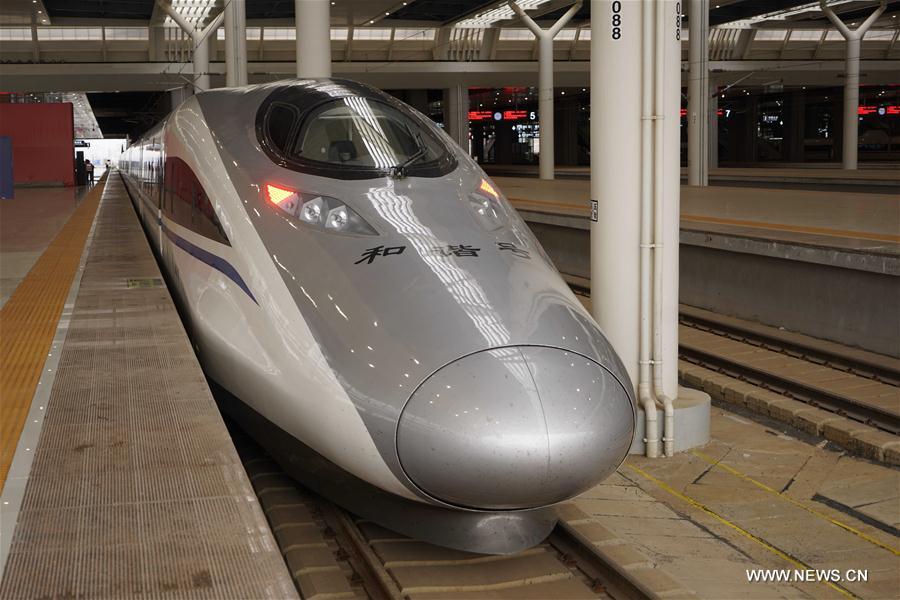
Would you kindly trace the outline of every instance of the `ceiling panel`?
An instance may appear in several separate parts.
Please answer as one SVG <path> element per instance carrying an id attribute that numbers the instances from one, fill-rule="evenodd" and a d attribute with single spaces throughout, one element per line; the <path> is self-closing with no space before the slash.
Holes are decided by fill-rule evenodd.
<path id="1" fill-rule="evenodd" d="M 455 20 L 484 8 L 491 7 L 501 3 L 496 0 L 487 1 L 483 0 L 412 0 L 391 14 L 387 19 L 391 19 L 415 21 L 430 21 L 442 23 Z"/>
<path id="2" fill-rule="evenodd" d="M 51 18 L 89 18 L 149 20 L 153 11 L 154 0 L 42 0 Z"/>

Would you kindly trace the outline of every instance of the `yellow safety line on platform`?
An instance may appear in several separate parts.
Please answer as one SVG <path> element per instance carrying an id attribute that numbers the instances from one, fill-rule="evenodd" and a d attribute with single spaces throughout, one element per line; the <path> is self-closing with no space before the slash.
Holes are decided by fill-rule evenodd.
<path id="1" fill-rule="evenodd" d="M 4 486 L 26 418 L 66 300 L 82 254 L 99 202 L 105 182 L 101 180 L 86 196 L 16 289 L 0 311 L 0 421 L 0 493 Z"/>
<path id="2" fill-rule="evenodd" d="M 852 230 L 845 230 L 808 226 L 802 226 L 723 218 L 700 215 L 692 215 L 682 214 L 682 220 L 705 222 L 754 228 L 772 229 L 791 232 L 849 238 L 888 242 L 900 243 L 900 236 L 865 232 Z"/>
<path id="3" fill-rule="evenodd" d="M 728 466 L 697 450 L 691 450 L 692 454 L 706 462 L 731 474 L 804 510 L 829 522 L 834 525 L 851 533 L 870 543 L 889 551 L 895 555 L 900 555 L 900 550 L 884 543 L 851 526 L 829 516 L 802 502 L 788 496 L 732 467 Z"/>
<path id="4" fill-rule="evenodd" d="M 845 230 L 808 226 L 804 226 L 748 220 L 730 219 L 703 215 L 681 214 L 681 220 L 763 229 L 776 230 L 797 233 L 856 239 L 862 239 L 894 243 L 900 243 L 900 236 L 849 230 Z M 584 216 L 588 214 L 588 206 L 581 204 L 575 204 L 515 198 L 509 198 L 513 204 L 529 204 L 533 205 L 567 209 L 578 212 L 578 216 Z"/>
<path id="5" fill-rule="evenodd" d="M 655 484 L 663 490 L 687 503 L 738 533 L 742 536 L 756 543 L 786 561 L 803 570 L 813 569 L 811 566 L 779 549 L 768 542 L 720 515 L 702 503 L 676 490 L 666 483 L 634 465 L 626 464 L 625 466 Z M 844 587 L 829 581 L 819 581 L 849 598 L 860 599 L 854 593 Z"/>

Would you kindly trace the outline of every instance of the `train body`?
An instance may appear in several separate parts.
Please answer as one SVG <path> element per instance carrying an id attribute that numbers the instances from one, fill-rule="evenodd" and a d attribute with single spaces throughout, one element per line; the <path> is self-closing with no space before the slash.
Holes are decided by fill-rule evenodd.
<path id="1" fill-rule="evenodd" d="M 294 475 L 351 510 L 401 532 L 449 546 L 483 552 L 512 552 L 541 541 L 556 520 L 550 507 L 591 487 L 617 469 L 631 445 L 636 413 L 632 384 L 614 351 L 493 181 L 429 119 L 379 90 L 350 81 L 319 78 L 209 91 L 190 98 L 122 154 L 120 171 L 182 313 L 205 372 L 228 399 L 223 407 Z"/>

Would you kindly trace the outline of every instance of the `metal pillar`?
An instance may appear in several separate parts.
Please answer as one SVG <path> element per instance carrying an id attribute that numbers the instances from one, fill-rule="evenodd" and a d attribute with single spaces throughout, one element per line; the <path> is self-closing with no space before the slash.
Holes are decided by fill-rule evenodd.
<path id="1" fill-rule="evenodd" d="M 591 212 L 591 284 L 592 314 L 624 363 L 632 382 L 638 385 L 640 314 L 639 310 L 641 163 L 641 25 L 642 3 L 638 0 L 591 0 L 590 82 Z M 619 10 L 613 13 L 614 3 Z"/>
<path id="2" fill-rule="evenodd" d="M 688 184 L 694 186 L 708 186 L 708 162 L 709 152 L 707 145 L 709 141 L 708 128 L 709 95 L 708 42 L 709 20 L 709 0 L 690 0 L 689 73 L 688 98 Z"/>
<path id="3" fill-rule="evenodd" d="M 674 402 L 679 394 L 677 381 L 680 187 L 680 104 L 681 92 L 680 3 L 663 0 L 592 0 L 591 73 L 591 142 L 591 277 L 593 314 L 624 363 L 635 385 L 645 420 L 646 456 L 659 455 L 661 432 L 666 456 L 674 452 Z M 658 427 L 657 403 L 663 407 L 665 427 Z"/>
<path id="4" fill-rule="evenodd" d="M 862 38 L 866 32 L 885 10 L 887 5 L 886 0 L 881 0 L 879 7 L 855 30 L 850 30 L 827 4 L 827 0 L 820 0 L 821 9 L 846 40 L 845 79 L 843 109 L 843 143 L 842 160 L 844 169 L 858 169 L 858 126 L 860 46 Z"/>
<path id="5" fill-rule="evenodd" d="M 468 117 L 469 105 L 468 87 L 457 84 L 444 90 L 444 107 L 445 131 L 465 152 L 469 154 L 469 121 Z"/>
<path id="6" fill-rule="evenodd" d="M 301 78 L 327 78 L 332 76 L 331 57 L 330 24 L 330 0 L 295 0 L 296 43 L 297 57 L 297 76 Z"/>
<path id="7" fill-rule="evenodd" d="M 225 7 L 225 45 L 226 67 L 226 83 L 227 87 L 243 86 L 247 84 L 246 20 L 246 0 L 230 0 Z"/>
<path id="8" fill-rule="evenodd" d="M 555 156 L 554 151 L 554 95 L 553 72 L 554 63 L 553 40 L 558 33 L 580 9 L 582 4 L 581 0 L 577 1 L 550 29 L 545 30 L 535 23 L 514 0 L 509 0 L 509 5 L 538 39 L 539 49 L 539 135 L 540 144 L 539 165 L 539 175 L 541 179 L 550 180 L 554 179 Z"/>
<path id="9" fill-rule="evenodd" d="M 194 93 L 210 90 L 209 57 L 209 35 L 214 32 L 222 25 L 224 18 L 224 12 L 221 12 L 202 30 L 196 28 L 189 22 L 165 0 L 157 0 L 158 5 L 191 39 L 193 50 L 193 83 Z"/>

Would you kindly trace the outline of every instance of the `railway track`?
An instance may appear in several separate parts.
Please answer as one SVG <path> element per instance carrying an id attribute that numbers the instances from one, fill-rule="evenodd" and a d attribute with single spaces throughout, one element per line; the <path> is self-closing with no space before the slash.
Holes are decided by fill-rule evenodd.
<path id="1" fill-rule="evenodd" d="M 900 434 L 900 369 L 896 360 L 777 330 L 724 317 L 689 307 L 683 307 L 680 316 L 680 337 L 679 352 L 681 359 L 700 366 L 895 434 Z"/>
<path id="2" fill-rule="evenodd" d="M 656 597 L 629 574 L 618 571 L 606 557 L 602 548 L 597 548 L 571 527 L 561 521 L 543 544 L 513 555 L 499 556 L 474 554 L 440 547 L 411 539 L 354 516 L 299 485 L 282 472 L 274 461 L 235 425 L 228 423 L 236 446 L 291 572 L 301 597 L 358 598 L 389 600 L 428 598 L 606 598 L 635 600 Z"/>
<path id="3" fill-rule="evenodd" d="M 680 310 L 679 357 L 683 360 L 819 408 L 824 409 L 896 435 L 900 434 L 900 360 L 856 349 L 794 333 L 725 316 L 681 304 Z M 576 294 L 589 299 L 589 293 L 583 281 L 569 282 Z"/>

